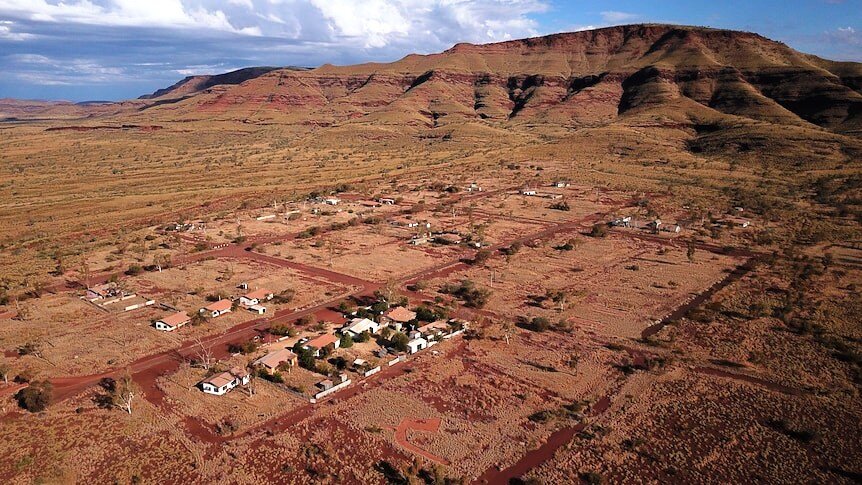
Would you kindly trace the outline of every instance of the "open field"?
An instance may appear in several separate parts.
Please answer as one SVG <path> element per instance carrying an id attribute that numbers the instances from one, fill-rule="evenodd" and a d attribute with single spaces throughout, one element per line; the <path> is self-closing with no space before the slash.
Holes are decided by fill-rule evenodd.
<path id="1" fill-rule="evenodd" d="M 218 86 L 187 97 L 132 101 L 112 115 L 0 124 L 0 345 L 0 478 L 5 483 L 428 483 L 807 482 L 854 483 L 862 473 L 862 343 L 862 207 L 857 68 L 806 56 L 751 34 L 660 26 L 632 26 L 482 47 L 462 45 L 437 56 L 410 56 L 396 63 L 297 71 L 277 69 L 238 85 Z M 155 304 L 131 311 L 81 300 L 87 288 L 105 283 Z M 221 301 L 232 311 L 167 332 L 155 330 L 151 322 Z M 264 288 L 275 294 L 263 315 L 247 310 L 239 297 Z M 266 356 L 282 359 L 263 370 L 253 362 Z"/>

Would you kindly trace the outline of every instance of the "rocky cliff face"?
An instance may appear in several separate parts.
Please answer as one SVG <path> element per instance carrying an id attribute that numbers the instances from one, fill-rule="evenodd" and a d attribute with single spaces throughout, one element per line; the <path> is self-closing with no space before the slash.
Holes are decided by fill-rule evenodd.
<path id="1" fill-rule="evenodd" d="M 276 113 L 291 122 L 328 125 L 347 121 L 433 127 L 464 121 L 505 126 L 540 123 L 561 124 L 568 126 L 595 125 L 636 116 L 653 116 L 679 123 L 733 123 L 742 120 L 825 128 L 837 132 L 858 133 L 862 122 L 862 64 L 835 63 L 797 52 L 786 46 L 751 33 L 661 25 L 633 25 L 482 45 L 459 44 L 442 53 L 424 56 L 411 55 L 392 63 L 376 63 L 338 67 L 327 65 L 307 72 L 288 69 L 273 70 L 232 85 L 195 87 L 202 92 L 170 108 L 174 113 L 219 112 L 239 117 Z"/>

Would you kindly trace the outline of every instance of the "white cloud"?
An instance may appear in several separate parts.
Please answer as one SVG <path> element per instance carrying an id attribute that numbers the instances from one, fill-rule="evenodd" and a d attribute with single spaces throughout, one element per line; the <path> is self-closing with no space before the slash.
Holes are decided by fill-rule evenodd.
<path id="1" fill-rule="evenodd" d="M 30 21 L 129 27 L 171 27 L 202 28 L 239 33 L 253 33 L 242 28 L 235 28 L 222 10 L 209 10 L 199 5 L 186 4 L 181 0 L 70 0 L 52 4 L 46 0 L 0 0 L 0 14 L 19 16 Z"/>
<path id="2" fill-rule="evenodd" d="M 537 34 L 537 24 L 529 15 L 548 10 L 545 0 L 227 0 L 14 0 L 0 0 L 0 15 L 27 21 L 122 27 L 185 29 L 195 28 L 251 36 L 262 36 L 328 43 L 349 48 L 379 49 L 396 44 L 406 44 L 408 39 L 415 45 L 427 46 L 427 50 L 445 48 L 458 41 L 489 42 Z"/>
<path id="3" fill-rule="evenodd" d="M 124 68 L 111 66 L 105 66 L 93 59 L 57 59 L 37 54 L 12 54 L 4 58 L 19 66 L 12 74 L 20 80 L 43 85 L 69 85 L 82 83 L 101 84 L 127 80 L 129 76 Z"/>
<path id="4" fill-rule="evenodd" d="M 10 21 L 0 21 L 0 41 L 4 40 L 15 41 L 23 41 L 35 38 L 36 36 L 30 33 L 18 32 L 14 30 L 14 23 Z"/>

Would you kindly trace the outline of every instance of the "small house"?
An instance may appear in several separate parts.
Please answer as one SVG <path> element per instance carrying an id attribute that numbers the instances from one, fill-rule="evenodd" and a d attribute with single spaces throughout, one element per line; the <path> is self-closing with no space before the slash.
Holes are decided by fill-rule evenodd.
<path id="1" fill-rule="evenodd" d="M 570 184 L 569 183 L 565 181 L 560 180 L 553 183 L 553 186 L 557 188 L 565 188 L 569 187 Z"/>
<path id="2" fill-rule="evenodd" d="M 232 301 L 225 299 L 224 300 L 220 300 L 200 309 L 200 313 L 210 316 L 211 318 L 215 318 L 230 312 L 232 307 Z"/>
<path id="3" fill-rule="evenodd" d="M 328 198 L 323 200 L 326 205 L 330 205 L 334 206 L 339 204 L 340 200 L 341 199 L 335 198 Z"/>
<path id="4" fill-rule="evenodd" d="M 266 289 L 258 289 L 241 296 L 239 300 L 242 305 L 246 306 L 250 306 L 257 305 L 261 302 L 271 300 L 274 296 L 273 291 Z"/>
<path id="5" fill-rule="evenodd" d="M 178 312 L 156 321 L 154 325 L 157 330 L 166 331 L 174 331 L 190 322 L 190 317 L 184 312 Z"/>
<path id="6" fill-rule="evenodd" d="M 324 334 L 309 341 L 305 344 L 306 348 L 312 351 L 315 357 L 321 357 L 321 350 L 331 346 L 334 350 L 340 347 L 340 340 L 335 334 Z"/>
<path id="7" fill-rule="evenodd" d="M 354 338 L 367 331 L 371 334 L 377 333 L 380 329 L 381 325 L 378 323 L 366 318 L 353 318 L 342 330 L 342 334 L 349 335 Z"/>
<path id="8" fill-rule="evenodd" d="M 317 387 L 324 391 L 331 389 L 335 386 L 332 380 L 328 379 L 316 383 Z"/>
<path id="9" fill-rule="evenodd" d="M 520 191 L 521 195 L 530 196 L 535 196 L 537 195 L 537 191 L 533 189 L 523 189 Z"/>
<path id="10" fill-rule="evenodd" d="M 279 367 L 286 363 L 288 366 L 292 367 L 296 366 L 298 362 L 298 358 L 296 354 L 290 350 L 286 349 L 282 349 L 270 353 L 254 361 L 253 365 L 262 369 L 271 374 L 277 371 Z"/>
<path id="11" fill-rule="evenodd" d="M 407 343 L 408 350 L 410 354 L 414 354 L 428 347 L 428 341 L 420 336 L 419 338 L 415 338 L 411 340 Z"/>
<path id="12" fill-rule="evenodd" d="M 424 338 L 429 339 L 435 339 L 443 335 L 448 332 L 449 326 L 447 322 L 441 320 L 441 321 L 432 322 L 418 328 L 417 330 Z"/>
<path id="13" fill-rule="evenodd" d="M 249 384 L 251 377 L 249 373 L 244 369 L 236 367 L 228 371 L 216 374 L 201 382 L 200 386 L 203 392 L 215 395 L 223 395 L 238 386 Z"/>
<path id="14" fill-rule="evenodd" d="M 387 205 L 394 205 L 396 201 L 392 198 L 379 198 L 378 201 L 380 204 Z"/>
<path id="15" fill-rule="evenodd" d="M 256 314 L 261 315 L 265 314 L 267 310 L 265 306 L 259 305 L 252 305 L 247 307 L 247 309 L 251 312 Z"/>

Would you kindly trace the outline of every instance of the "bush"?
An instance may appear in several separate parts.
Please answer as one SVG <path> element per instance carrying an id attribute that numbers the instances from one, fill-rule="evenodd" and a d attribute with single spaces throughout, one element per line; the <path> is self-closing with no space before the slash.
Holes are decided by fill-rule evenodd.
<path id="1" fill-rule="evenodd" d="M 520 242 L 516 242 L 511 245 L 507 247 L 500 250 L 504 255 L 510 256 L 515 254 L 519 252 L 522 247 L 522 245 Z"/>
<path id="2" fill-rule="evenodd" d="M 490 258 L 492 254 L 491 250 L 487 249 L 479 249 L 474 256 L 473 261 L 472 259 L 471 264 L 476 265 L 482 265 Z"/>
<path id="3" fill-rule="evenodd" d="M 258 344 L 253 341 L 248 341 L 243 343 L 232 343 L 228 345 L 228 349 L 230 353 L 240 353 L 245 355 L 250 354 L 258 350 Z"/>
<path id="4" fill-rule="evenodd" d="M 282 324 L 277 324 L 272 326 L 269 330 L 270 334 L 282 337 L 285 336 L 291 336 L 291 337 L 296 335 L 296 330 L 289 326 Z"/>
<path id="5" fill-rule="evenodd" d="M 409 342 L 409 337 L 405 334 L 401 332 L 396 332 L 391 336 L 390 341 L 391 346 L 397 350 L 405 353 L 408 349 L 407 343 Z"/>
<path id="6" fill-rule="evenodd" d="M 340 347 L 345 348 L 349 348 L 353 346 L 354 342 L 353 338 L 349 334 L 345 334 L 341 336 L 340 341 Z"/>
<path id="7" fill-rule="evenodd" d="M 130 276 L 134 276 L 139 274 L 143 272 L 143 269 L 141 265 L 137 264 L 131 264 L 125 272 L 126 275 Z"/>
<path id="8" fill-rule="evenodd" d="M 551 205 L 549 208 L 554 210 L 565 211 L 570 211 L 570 207 L 568 203 L 565 201 L 561 201 Z"/>
<path id="9" fill-rule="evenodd" d="M 361 343 L 367 342 L 371 339 L 371 335 L 368 331 L 364 331 L 358 335 L 357 336 L 353 341 Z"/>
<path id="10" fill-rule="evenodd" d="M 530 322 L 529 328 L 537 332 L 542 332 L 547 331 L 551 327 L 549 319 L 542 317 L 534 317 Z"/>
<path id="11" fill-rule="evenodd" d="M 491 292 L 483 288 L 477 288 L 473 282 L 469 280 L 463 280 L 458 286 L 449 285 L 445 285 L 439 290 L 443 293 L 450 294 L 464 301 L 465 306 L 473 308 L 481 308 L 486 304 Z"/>
<path id="12" fill-rule="evenodd" d="M 608 231 L 606 225 L 601 223 L 597 223 L 593 225 L 589 234 L 592 237 L 603 238 L 607 236 Z"/>
<path id="13" fill-rule="evenodd" d="M 31 412 L 40 412 L 46 409 L 51 399 L 53 388 L 50 382 L 46 381 L 31 382 L 29 386 L 17 392 L 15 396 L 19 406 Z"/>

